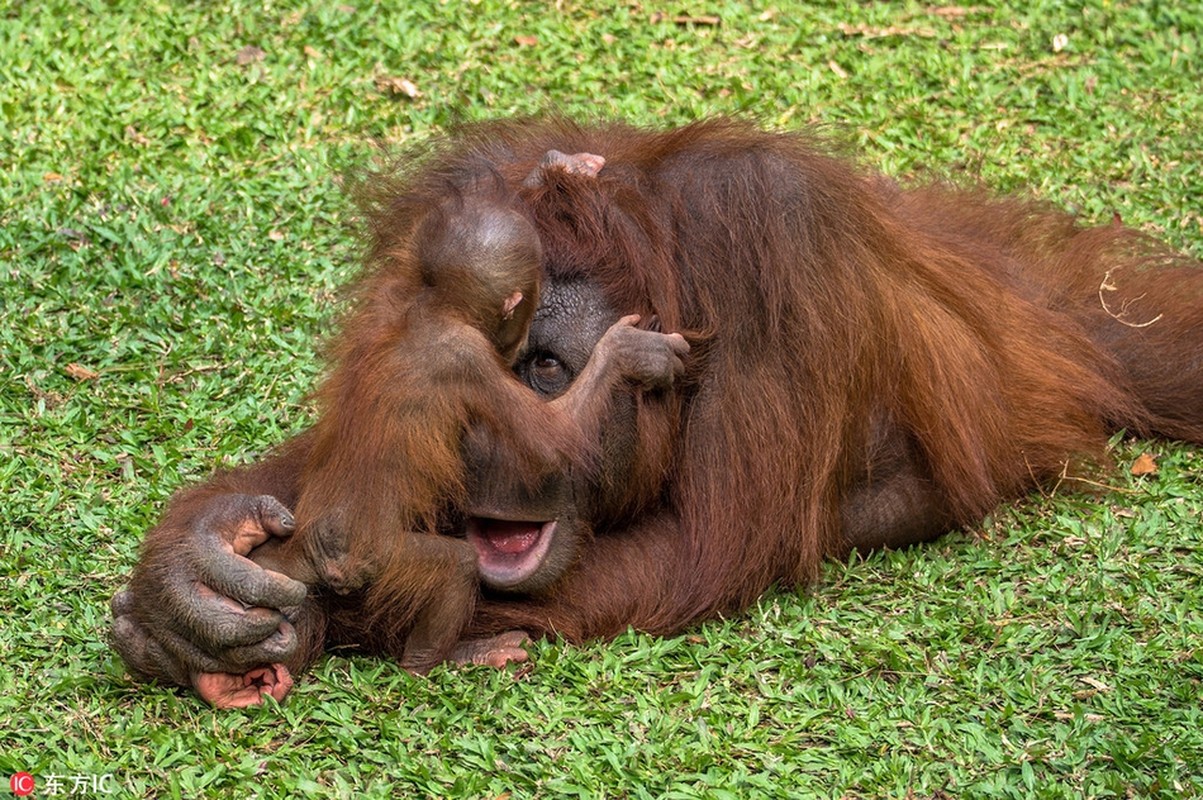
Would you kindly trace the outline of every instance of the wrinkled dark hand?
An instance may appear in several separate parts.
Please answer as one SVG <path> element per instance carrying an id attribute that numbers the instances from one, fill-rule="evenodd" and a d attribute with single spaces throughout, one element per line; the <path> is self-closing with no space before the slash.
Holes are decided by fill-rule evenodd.
<path id="1" fill-rule="evenodd" d="M 112 641 L 130 670 L 138 676 L 196 688 L 207 701 L 224 708 L 258 703 L 266 693 L 281 700 L 292 684 L 284 663 L 297 648 L 297 635 L 287 616 L 306 599 L 305 585 L 283 574 L 261 568 L 246 557 L 252 550 L 272 537 L 290 537 L 295 523 L 290 511 L 269 495 L 223 494 L 200 501 L 178 525 L 170 516 L 152 533 L 128 587 L 112 597 Z"/>
<path id="2" fill-rule="evenodd" d="M 666 334 L 660 331 L 660 322 L 655 316 L 649 320 L 647 330 L 635 327 L 641 318 L 637 315 L 626 315 L 610 327 L 596 345 L 595 357 L 639 388 L 650 389 L 668 389 L 685 374 L 684 360 L 691 347 L 680 333 Z"/>

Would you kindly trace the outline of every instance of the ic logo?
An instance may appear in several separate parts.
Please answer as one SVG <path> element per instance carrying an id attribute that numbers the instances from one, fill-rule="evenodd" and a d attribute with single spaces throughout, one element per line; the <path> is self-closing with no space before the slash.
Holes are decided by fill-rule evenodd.
<path id="1" fill-rule="evenodd" d="M 24 797 L 33 793 L 35 786 L 35 782 L 34 778 L 30 773 L 24 772 L 20 772 L 13 775 L 10 779 L 10 788 L 13 794 L 19 797 Z"/>

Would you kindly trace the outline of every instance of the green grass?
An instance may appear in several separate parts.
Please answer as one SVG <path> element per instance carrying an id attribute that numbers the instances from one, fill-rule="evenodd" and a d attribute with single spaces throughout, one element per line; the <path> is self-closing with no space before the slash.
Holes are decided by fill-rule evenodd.
<path id="1" fill-rule="evenodd" d="M 134 685 L 106 643 L 107 601 L 132 566 L 140 538 L 174 490 L 225 464 L 252 458 L 313 419 L 307 396 L 321 367 L 314 343 L 325 336 L 357 257 L 351 211 L 336 177 L 373 156 L 374 143 L 419 139 L 456 120 L 552 110 L 661 124 L 721 113 L 752 115 L 772 127 L 824 126 L 889 173 L 979 179 L 1002 191 L 1031 191 L 1100 223 L 1116 214 L 1198 256 L 1203 253 L 1203 8 L 1194 3 L 1045 2 L 929 8 L 922 3 L 784 2 L 751 10 L 744 4 L 445 2 L 313 4 L 71 2 L 51 0 L 0 9 L 0 775 L 27 769 L 48 789 L 51 776 L 110 775 L 122 794 L 159 797 L 424 796 L 469 797 L 1203 797 L 1203 450 L 1163 442 L 1119 444 L 1110 493 L 1032 497 L 930 547 L 831 566 L 810 593 L 769 595 L 746 614 L 664 640 L 633 634 L 587 648 L 540 643 L 530 666 L 513 674 L 443 667 L 419 680 L 382 661 L 334 655 L 322 661 L 283 707 L 217 713 L 175 690 Z M 1135 480 L 1122 467 L 1145 450 L 1159 455 L 1160 474 Z M 387 78 L 410 79 L 421 96 L 392 93 Z M 685 15 L 720 17 L 721 24 L 673 21 Z"/>

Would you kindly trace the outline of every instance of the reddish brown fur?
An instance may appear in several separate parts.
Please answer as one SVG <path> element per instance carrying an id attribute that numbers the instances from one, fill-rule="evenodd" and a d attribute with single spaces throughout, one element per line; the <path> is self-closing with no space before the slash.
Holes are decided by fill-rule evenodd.
<path id="1" fill-rule="evenodd" d="M 761 133 L 737 122 L 708 122 L 662 133 L 554 123 L 505 122 L 476 128 L 457 143 L 457 158 L 490 160 L 507 174 L 520 174 L 535 156 L 552 146 L 601 153 L 608 159 L 597 192 L 564 193 L 531 201 L 553 279 L 579 273 L 602 285 L 616 308 L 657 314 L 670 329 L 692 330 L 709 343 L 693 364 L 695 391 L 640 425 L 662 429 L 649 448 L 649 473 L 666 472 L 666 480 L 633 480 L 603 498 L 613 515 L 579 565 L 548 598 L 487 602 L 477 611 L 476 630 L 519 628 L 580 638 L 613 635 L 629 626 L 659 632 L 678 631 L 693 620 L 744 606 L 775 581 L 797 582 L 814 576 L 821 558 L 846 551 L 838 526 L 841 503 L 865 461 L 870 427 L 881 414 L 912 436 L 954 522 L 972 523 L 997 504 L 1061 473 L 1070 457 L 1098 457 L 1115 428 L 1203 441 L 1203 274 L 1196 265 L 1122 226 L 1082 230 L 1069 216 L 1028 200 L 1000 200 L 943 186 L 900 193 L 826 154 L 822 144 L 804 136 Z M 1125 326 L 1102 310 L 1098 290 L 1109 273 L 1121 289 L 1110 308 L 1130 300 L 1137 319 L 1164 316 L 1146 329 Z"/>
<path id="2" fill-rule="evenodd" d="M 511 479 L 531 487 L 549 473 L 589 468 L 611 390 L 623 380 L 671 380 L 671 373 L 640 368 L 641 340 L 612 330 L 594 359 L 602 381 L 587 391 L 598 397 L 582 398 L 577 390 L 554 402 L 544 402 L 510 372 L 509 363 L 525 336 L 538 294 L 539 238 L 527 220 L 490 236 L 482 254 L 475 237 L 461 234 L 492 212 L 519 214 L 516 198 L 556 186 L 590 186 L 601 164 L 577 165 L 586 155 L 560 157 L 530 170 L 522 185 L 509 191 L 489 167 L 477 163 L 425 189 L 420 182 L 388 197 L 388 219 L 397 238 L 373 249 L 371 269 L 334 350 L 334 368 L 319 392 L 321 414 L 302 474 L 296 512 L 298 533 L 281 546 L 260 548 L 255 560 L 296 577 L 345 592 L 366 588 L 366 601 L 349 626 L 370 629 L 376 646 L 400 657 L 405 666 L 422 670 L 447 657 L 471 615 L 477 592 L 475 551 L 468 542 L 439 535 L 440 523 L 466 500 L 462 441 L 467 430 L 477 427 L 502 445 Z M 512 296 L 522 300 L 517 312 L 502 305 Z M 457 252 L 464 245 L 475 254 Z"/>
<path id="3" fill-rule="evenodd" d="M 486 633 L 515 628 L 581 640 L 634 628 L 669 634 L 702 618 L 744 607 L 774 582 L 793 584 L 813 578 L 822 559 L 859 547 L 920 540 L 951 523 L 973 524 L 998 503 L 1061 474 L 1070 458 L 1098 459 L 1115 429 L 1203 442 L 1203 269 L 1121 225 L 1089 229 L 1040 203 L 942 186 L 903 190 L 828 154 L 825 144 L 805 135 L 765 133 L 733 121 L 706 122 L 659 133 L 615 125 L 581 127 L 565 121 L 518 120 L 469 127 L 435 149 L 417 169 L 368 184 L 375 258 L 359 289 L 362 308 L 342 339 L 338 363 L 361 363 L 370 377 L 401 341 L 393 320 L 405 308 L 379 255 L 403 249 L 412 234 L 416 202 L 437 202 L 446 185 L 487 165 L 515 190 L 548 150 L 602 154 L 607 164 L 594 183 L 551 180 L 523 198 L 543 243 L 546 282 L 582 278 L 601 288 L 615 312 L 658 316 L 666 330 L 689 330 L 695 348 L 686 385 L 669 397 L 638 404 L 638 448 L 629 474 L 601 476 L 592 487 L 593 534 L 575 566 L 540 597 L 486 596 L 476 610 L 471 630 Z M 375 485 L 361 496 L 371 513 L 381 514 L 388 493 L 426 509 L 462 478 L 448 435 L 416 429 L 393 411 L 398 396 L 335 381 L 340 424 L 363 425 L 383 460 L 397 447 L 431 466 L 431 474 L 406 485 Z M 903 495 L 915 494 L 918 517 L 895 522 L 902 536 L 852 537 L 847 520 L 873 492 L 878 471 L 897 470 Z M 187 497 L 211 497 L 250 485 L 292 503 L 305 439 L 282 456 Z M 342 639 L 372 643 L 391 634 L 386 620 L 365 624 L 357 607 L 329 605 Z M 148 539 L 144 562 L 171 543 L 199 500 L 182 500 Z M 534 409 L 513 425 L 489 418 L 496 407 L 468 388 L 474 410 L 501 432 L 546 424 Z M 320 643 L 316 621 L 301 636 L 303 643 Z M 463 408 L 451 416 L 457 426 L 470 414 Z"/>
<path id="4" fill-rule="evenodd" d="M 464 206 L 463 193 L 488 196 L 489 208 L 511 210 L 514 202 L 487 169 L 437 182 L 433 190 L 419 185 L 390 197 L 389 221 L 402 238 L 372 251 L 371 271 L 360 285 L 357 301 L 334 348 L 334 367 L 317 394 L 322 409 L 302 473 L 296 512 L 299 532 L 281 546 L 260 549 L 255 560 L 313 584 L 328 584 L 343 592 L 366 588 L 365 608 L 357 615 L 375 629 L 385 620 L 389 633 L 376 639 L 407 666 L 422 670 L 446 658 L 473 609 L 477 593 L 474 550 L 468 543 L 439 536 L 439 524 L 447 510 L 463 504 L 466 485 L 460 444 L 467 429 L 478 425 L 504 444 L 518 480 L 532 483 L 549 472 L 586 464 L 596 431 L 582 432 L 576 419 L 540 399 L 510 373 L 508 361 L 523 338 L 538 296 L 539 240 L 530 229 L 531 247 L 508 259 L 445 256 L 446 247 L 430 239 L 447 236 L 448 219 L 460 214 L 472 225 L 482 209 Z M 502 306 L 515 288 L 521 301 L 517 327 L 503 334 Z"/>
<path id="5" fill-rule="evenodd" d="M 480 330 L 472 318 L 424 285 L 417 253 L 417 229 L 431 209 L 461 188 L 448 179 L 391 196 L 389 214 L 399 240 L 378 241 L 369 256 L 369 269 L 356 288 L 353 313 L 345 320 L 332 354 L 334 368 L 319 392 L 322 414 L 316 427 L 317 442 L 307 461 L 338 477 L 332 483 L 348 486 L 366 484 L 358 496 L 372 501 L 355 507 L 358 513 L 387 513 L 393 509 L 378 500 L 395 494 L 398 503 L 414 509 L 413 528 L 434 532 L 434 516 L 449 498 L 462 493 L 463 477 L 458 445 L 463 426 L 481 423 L 515 450 L 516 468 L 527 467 L 536 474 L 563 457 L 577 455 L 583 446 L 571 421 L 552 413 L 509 373 L 509 366 L 487 341 L 492 332 Z M 333 504 L 315 499 L 314 508 L 323 511 Z M 405 464 L 400 476 L 390 467 Z"/>

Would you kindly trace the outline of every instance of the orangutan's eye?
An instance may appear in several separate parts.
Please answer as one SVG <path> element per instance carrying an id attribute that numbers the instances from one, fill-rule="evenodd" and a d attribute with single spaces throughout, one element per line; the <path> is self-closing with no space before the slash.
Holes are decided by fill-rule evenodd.
<path id="1" fill-rule="evenodd" d="M 564 390 L 571 381 L 572 377 L 563 362 L 554 354 L 547 351 L 535 351 L 528 356 L 518 370 L 519 376 L 535 390 L 541 394 L 550 396 L 558 394 Z"/>

